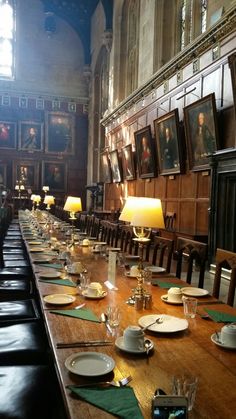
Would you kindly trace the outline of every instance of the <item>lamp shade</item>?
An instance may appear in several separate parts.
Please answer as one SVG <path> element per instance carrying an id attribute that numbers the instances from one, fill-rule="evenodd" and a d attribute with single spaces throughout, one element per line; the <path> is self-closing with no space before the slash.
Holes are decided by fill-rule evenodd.
<path id="1" fill-rule="evenodd" d="M 162 209 L 161 200 L 156 198 L 141 198 L 137 205 L 132 217 L 131 221 L 131 225 L 140 227 L 155 228 L 165 228 L 163 213 Z"/>
<path id="2" fill-rule="evenodd" d="M 43 186 L 42 189 L 46 194 L 49 190 L 49 186 Z"/>
<path id="3" fill-rule="evenodd" d="M 46 195 L 43 202 L 45 202 L 43 203 L 49 205 L 53 205 L 55 204 L 55 200 L 54 196 L 48 195 Z"/>
<path id="4" fill-rule="evenodd" d="M 165 228 L 163 213 L 162 209 L 161 200 L 157 198 L 135 197 L 128 197 L 127 200 L 119 218 L 120 220 L 125 221 L 129 221 L 132 226 L 151 228 Z"/>
<path id="5" fill-rule="evenodd" d="M 63 209 L 66 211 L 70 212 L 74 212 L 75 213 L 81 211 L 82 211 L 82 207 L 81 198 L 77 197 L 68 196 Z"/>
<path id="6" fill-rule="evenodd" d="M 131 196 L 126 199 L 126 202 L 123 208 L 119 218 L 122 221 L 131 222 L 132 218 L 136 208 L 139 203 L 140 198 L 139 197 L 135 197 Z"/>
<path id="7" fill-rule="evenodd" d="M 35 195 L 36 194 L 31 194 L 30 199 L 30 200 L 34 201 Z"/>
<path id="8" fill-rule="evenodd" d="M 41 200 L 41 196 L 39 195 L 35 195 L 33 200 L 34 202 L 39 203 Z"/>

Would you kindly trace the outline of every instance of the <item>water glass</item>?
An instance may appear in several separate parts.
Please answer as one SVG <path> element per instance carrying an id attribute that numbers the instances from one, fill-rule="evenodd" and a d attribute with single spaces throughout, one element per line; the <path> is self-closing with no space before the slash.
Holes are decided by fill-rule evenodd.
<path id="1" fill-rule="evenodd" d="M 84 291 L 85 290 L 87 289 L 90 282 L 91 274 L 92 273 L 87 271 L 80 274 L 80 280 L 79 289 Z"/>
<path id="2" fill-rule="evenodd" d="M 172 386 L 172 393 L 173 395 L 184 396 L 187 398 L 188 402 L 188 410 L 191 411 L 193 407 L 195 400 L 198 381 L 198 377 L 184 374 L 182 375 L 173 377 Z"/>
<path id="3" fill-rule="evenodd" d="M 121 316 L 119 308 L 115 306 L 109 306 L 107 309 L 107 313 L 108 321 L 109 325 L 113 328 L 117 328 L 119 326 L 120 322 L 120 318 Z"/>
<path id="4" fill-rule="evenodd" d="M 184 313 L 186 318 L 195 318 L 197 309 L 197 300 L 196 298 L 186 297 L 182 297 L 183 304 L 184 308 Z"/>

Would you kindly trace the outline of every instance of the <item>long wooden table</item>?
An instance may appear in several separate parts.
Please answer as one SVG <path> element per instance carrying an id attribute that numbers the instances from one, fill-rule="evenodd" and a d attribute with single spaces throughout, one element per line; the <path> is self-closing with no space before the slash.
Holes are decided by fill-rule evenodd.
<path id="1" fill-rule="evenodd" d="M 134 390 L 145 418 L 151 418 L 151 401 L 156 389 L 163 388 L 167 393 L 171 391 L 171 383 L 173 375 L 183 373 L 190 373 L 199 377 L 195 406 L 189 417 L 199 419 L 204 418 L 211 419 L 236 418 L 236 399 L 235 395 L 236 381 L 236 352 L 219 347 L 211 341 L 211 336 L 215 330 L 219 331 L 224 324 L 202 319 L 198 314 L 195 319 L 189 320 L 189 328 L 184 332 L 168 334 L 152 333 L 147 331 L 146 335 L 154 342 L 154 350 L 149 356 L 143 355 L 135 355 L 120 351 L 115 345 L 106 347 L 73 349 L 56 349 L 56 342 L 64 342 L 107 338 L 115 341 L 116 337 L 123 334 L 123 330 L 129 325 L 137 325 L 140 317 L 149 314 L 167 314 L 184 318 L 182 305 L 170 305 L 162 301 L 160 297 L 168 292 L 156 286 L 151 286 L 153 301 L 153 306 L 151 310 L 142 310 L 138 311 L 132 306 L 128 306 L 126 302 L 138 280 L 125 277 L 122 268 L 117 268 L 116 283 L 118 290 L 107 290 L 108 294 L 105 298 L 97 300 L 85 299 L 77 293 L 76 288 L 45 283 L 39 280 L 37 270 L 39 265 L 33 265 L 43 313 L 53 352 L 64 399 L 69 418 L 74 419 L 100 418 L 105 419 L 113 416 L 85 402 L 75 398 L 65 386 L 69 384 L 83 383 L 91 381 L 68 372 L 64 364 L 67 357 L 75 352 L 94 351 L 105 353 L 115 360 L 114 378 L 119 379 L 129 375 L 133 377 L 130 384 Z M 52 314 L 50 309 L 59 308 L 46 304 L 43 300 L 43 296 L 55 293 L 67 293 L 76 295 L 76 301 L 71 305 L 64 308 L 71 308 L 83 302 L 99 317 L 101 313 L 105 311 L 108 305 L 118 305 L 121 312 L 121 322 L 115 337 L 109 336 L 104 324 L 91 322 L 64 316 Z M 92 254 L 88 248 L 76 248 L 75 253 L 91 272 L 91 280 L 103 283 L 107 279 L 107 263 L 100 255 Z M 206 307 L 223 311 L 229 313 L 236 314 L 236 310 L 224 304 L 219 305 L 215 299 L 210 296 L 199 298 L 202 304 L 198 307 L 201 311 Z M 175 279 L 167 279 L 175 284 L 179 282 Z M 208 305 L 212 300 L 217 303 Z M 107 378 L 113 378 L 113 372 Z"/>

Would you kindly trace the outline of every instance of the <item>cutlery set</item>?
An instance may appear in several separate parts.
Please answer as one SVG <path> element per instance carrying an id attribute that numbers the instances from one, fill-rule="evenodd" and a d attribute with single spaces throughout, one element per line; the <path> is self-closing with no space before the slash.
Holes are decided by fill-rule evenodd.
<path id="1" fill-rule="evenodd" d="M 86 341 L 68 342 L 58 342 L 56 345 L 57 349 L 67 348 L 88 347 L 104 346 L 108 346 L 113 344 L 113 342 L 105 340 L 92 340 L 90 341 Z"/>

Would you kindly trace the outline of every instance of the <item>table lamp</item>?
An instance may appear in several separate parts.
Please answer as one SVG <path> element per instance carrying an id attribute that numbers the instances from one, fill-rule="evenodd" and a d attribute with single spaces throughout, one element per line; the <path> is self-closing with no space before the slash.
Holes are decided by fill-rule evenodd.
<path id="1" fill-rule="evenodd" d="M 42 189 L 44 191 L 45 195 L 46 197 L 46 195 L 49 190 L 49 186 L 43 186 Z"/>
<path id="2" fill-rule="evenodd" d="M 70 214 L 70 219 L 72 222 L 72 228 L 71 245 L 69 246 L 73 246 L 75 244 L 74 239 L 74 221 L 76 220 L 75 213 L 78 212 L 82 211 L 82 207 L 81 198 L 78 197 L 68 196 L 63 209 L 66 211 L 68 211 Z"/>
<path id="3" fill-rule="evenodd" d="M 143 251 L 144 247 L 150 240 L 151 228 L 164 228 L 164 220 L 162 208 L 161 204 L 161 200 L 157 198 L 135 197 L 128 197 L 124 207 L 119 218 L 120 220 L 130 222 L 131 226 L 133 226 L 133 231 L 136 237 L 133 240 L 137 242 L 139 246 L 140 250 L 140 256 L 139 271 L 143 270 Z M 140 282 L 138 285 L 138 292 L 142 294 L 143 290 Z"/>
<path id="4" fill-rule="evenodd" d="M 49 195 L 45 195 L 45 197 L 43 203 L 47 205 L 46 210 L 50 210 L 50 206 L 55 204 L 55 200 L 54 196 Z"/>
<path id="5" fill-rule="evenodd" d="M 41 199 L 41 196 L 39 195 L 34 195 L 34 199 L 33 202 L 36 203 L 37 208 L 38 207 L 40 203 Z"/>

